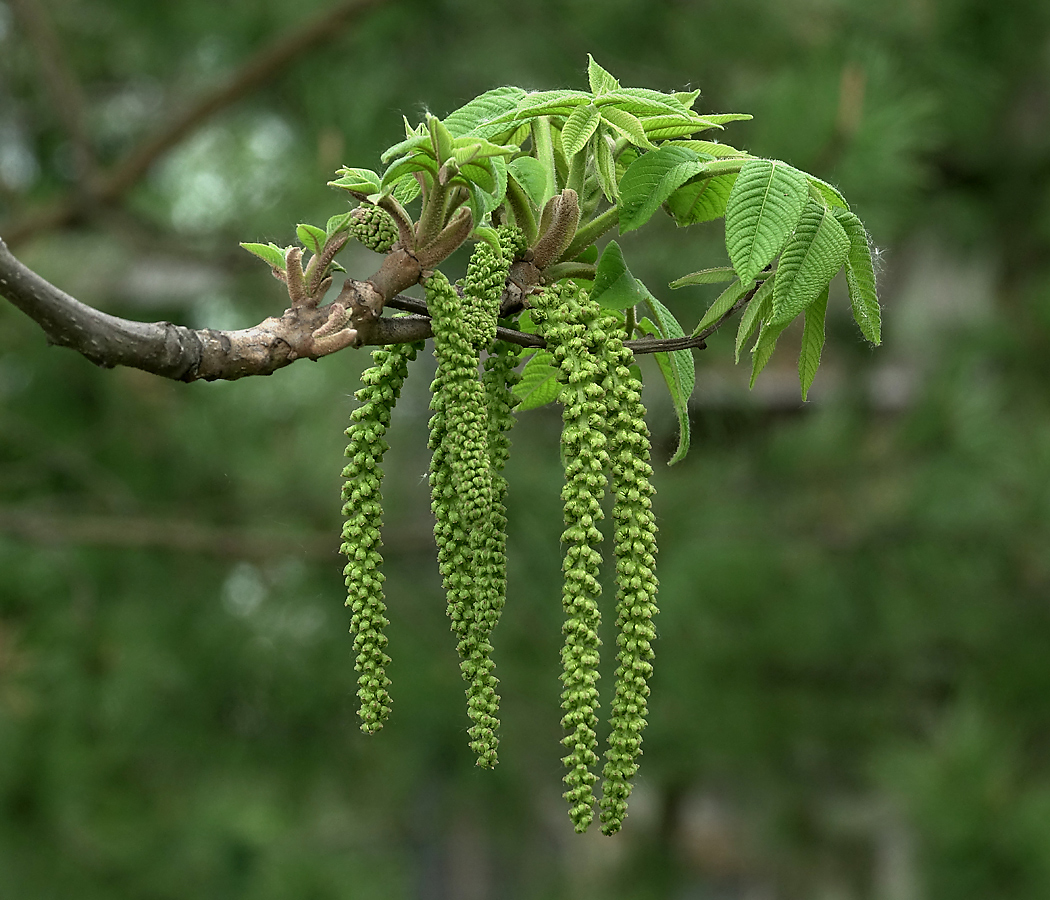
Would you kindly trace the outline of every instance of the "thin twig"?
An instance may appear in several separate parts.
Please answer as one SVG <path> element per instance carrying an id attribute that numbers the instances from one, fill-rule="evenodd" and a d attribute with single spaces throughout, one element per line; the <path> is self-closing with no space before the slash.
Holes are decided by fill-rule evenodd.
<path id="1" fill-rule="evenodd" d="M 357 15 L 383 2 L 383 0 L 344 0 L 296 30 L 287 33 L 247 61 L 227 82 L 201 97 L 181 115 L 175 115 L 157 132 L 143 141 L 95 183 L 90 193 L 95 203 L 111 203 L 119 199 L 133 187 L 159 158 L 183 140 L 211 116 L 245 96 L 273 77 L 291 61 L 332 38 Z M 40 231 L 64 226 L 74 221 L 83 213 L 83 197 L 66 196 L 0 230 L 9 244 L 15 244 Z"/>

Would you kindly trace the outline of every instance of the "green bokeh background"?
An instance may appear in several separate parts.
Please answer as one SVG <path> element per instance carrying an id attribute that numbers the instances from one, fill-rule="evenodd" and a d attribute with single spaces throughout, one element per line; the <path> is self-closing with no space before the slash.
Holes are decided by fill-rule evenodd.
<path id="1" fill-rule="evenodd" d="M 826 361 L 806 405 L 799 401 L 790 333 L 752 394 L 725 335 L 699 353 L 692 453 L 670 470 L 676 423 L 655 378 L 647 395 L 656 447 L 662 609 L 646 752 L 623 833 L 575 837 L 559 796 L 559 411 L 531 411 L 511 436 L 509 604 L 494 638 L 504 703 L 500 767 L 476 770 L 467 747 L 463 694 L 431 546 L 425 427 L 432 360 L 416 362 L 392 430 L 385 489 L 394 717 L 375 737 L 359 733 L 338 544 L 342 436 L 366 354 L 351 351 L 237 383 L 176 385 L 133 370 L 99 370 L 69 351 L 47 348 L 40 330 L 5 301 L 0 316 L 0 898 L 104 900 L 486 900 L 490 898 L 680 898 L 694 900 L 1042 900 L 1050 894 L 1050 7 L 1042 0 L 781 0 L 496 4 L 389 0 L 200 127 L 157 163 L 119 206 L 90 210 L 76 225 L 38 233 L 13 248 L 23 260 L 70 293 L 117 315 L 222 328 L 244 327 L 283 309 L 281 288 L 237 241 L 290 241 L 296 222 L 321 222 L 347 206 L 325 183 L 339 164 L 369 166 L 427 108 L 440 115 L 496 84 L 584 87 L 588 51 L 625 84 L 704 90 L 698 110 L 753 112 L 754 122 L 730 125 L 725 140 L 808 170 L 840 186 L 880 248 L 885 345 L 872 351 L 849 320 L 843 284 L 834 285 Z M 0 231 L 76 186 L 77 157 L 23 23 L 26 6 L 44 11 L 83 94 L 85 127 L 100 165 L 107 165 L 323 3 L 118 0 L 0 1 Z M 712 297 L 711 288 L 665 289 L 672 278 L 725 259 L 720 225 L 677 231 L 668 218 L 621 241 L 633 271 L 682 316 L 695 321 Z M 364 278 L 377 257 L 347 250 L 342 263 Z"/>

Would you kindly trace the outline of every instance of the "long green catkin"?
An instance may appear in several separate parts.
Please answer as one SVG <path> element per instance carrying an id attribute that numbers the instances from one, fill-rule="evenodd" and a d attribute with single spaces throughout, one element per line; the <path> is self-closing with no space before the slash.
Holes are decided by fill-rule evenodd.
<path id="1" fill-rule="evenodd" d="M 480 766 L 494 766 L 497 761 L 498 698 L 489 638 L 502 605 L 502 594 L 493 575 L 493 560 L 502 538 L 497 533 L 493 515 L 492 464 L 489 449 L 489 416 L 478 372 L 481 347 L 489 345 L 495 336 L 498 301 L 507 272 L 503 256 L 485 245 L 478 245 L 468 270 L 463 299 L 438 271 L 426 281 L 427 304 L 432 316 L 438 370 L 433 387 L 431 430 L 431 487 L 439 565 L 445 586 L 452 629 L 457 636 L 463 676 L 467 682 L 468 713 L 473 723 L 468 732 Z M 482 248 L 493 250 L 488 257 Z"/>
<path id="2" fill-rule="evenodd" d="M 350 631 L 354 634 L 361 729 L 367 733 L 378 731 L 390 713 L 389 681 L 385 671 L 390 659 L 385 650 L 388 642 L 384 629 L 388 623 L 383 587 L 381 544 L 382 507 L 381 484 L 383 475 L 381 463 L 388 446 L 385 435 L 410 362 L 417 354 L 420 344 L 399 344 L 373 351 L 373 366 L 361 375 L 363 386 L 355 395 L 362 405 L 353 411 L 346 433 L 350 439 L 345 454 L 350 460 L 342 473 L 345 480 L 342 490 L 344 521 L 341 550 L 349 558 L 344 573 L 348 594 L 346 604 L 352 611 Z"/>
<path id="3" fill-rule="evenodd" d="M 610 323 L 606 353 L 612 365 L 605 382 L 610 453 L 617 591 L 618 664 L 600 806 L 602 831 L 611 835 L 621 828 L 641 752 L 641 733 L 645 727 L 655 632 L 652 620 L 657 611 L 655 600 L 657 581 L 655 574 L 656 526 L 651 507 L 652 494 L 649 432 L 644 420 L 645 409 L 641 401 L 641 382 L 631 367 L 634 358 L 616 334 L 618 323 L 614 318 Z"/>
<path id="4" fill-rule="evenodd" d="M 563 608 L 566 618 L 563 628 L 562 672 L 563 742 L 569 753 L 562 760 L 568 770 L 564 778 L 570 817 L 577 832 L 585 832 L 593 819 L 595 802 L 593 786 L 597 779 L 591 768 L 597 764 L 597 724 L 600 609 L 597 602 L 602 590 L 598 578 L 602 557 L 598 548 L 603 538 L 597 526 L 603 515 L 601 504 L 609 459 L 606 448 L 603 395 L 604 361 L 590 351 L 587 331 L 597 323 L 600 310 L 572 282 L 550 287 L 534 300 L 533 316 L 564 378 L 562 452 L 566 479 L 562 494 L 564 510 Z"/>

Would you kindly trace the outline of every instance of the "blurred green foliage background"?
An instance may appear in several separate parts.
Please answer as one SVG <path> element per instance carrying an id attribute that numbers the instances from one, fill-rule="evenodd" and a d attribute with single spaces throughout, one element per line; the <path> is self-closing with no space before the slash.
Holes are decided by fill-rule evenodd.
<path id="1" fill-rule="evenodd" d="M 1046 0 L 771 0 L 494 4 L 389 0 L 371 7 L 188 132 L 115 202 L 99 203 L 90 181 L 238 70 L 251 55 L 328 7 L 324 1 L 10 0 L 0 3 L 0 231 L 26 263 L 79 299 L 125 317 L 225 328 L 248 326 L 284 308 L 282 289 L 237 241 L 291 241 L 296 222 L 322 222 L 347 204 L 324 184 L 340 164 L 376 167 L 379 153 L 427 108 L 440 115 L 497 84 L 584 87 L 587 51 L 626 84 L 704 91 L 698 110 L 753 112 L 724 139 L 814 172 L 841 187 L 881 248 L 885 345 L 873 352 L 854 330 L 838 284 L 825 363 L 806 406 L 800 404 L 789 337 L 751 395 L 725 335 L 699 354 L 692 454 L 668 470 L 675 418 L 658 390 L 648 397 L 656 446 L 662 611 L 646 753 L 623 833 L 574 837 L 559 794 L 560 482 L 557 409 L 529 412 L 514 433 L 510 477 L 510 599 L 495 638 L 505 720 L 498 770 L 475 770 L 467 746 L 463 695 L 431 546 L 425 439 L 431 360 L 419 360 L 394 421 L 385 486 L 394 718 L 371 739 L 358 732 L 338 543 L 342 435 L 367 353 L 348 352 L 238 383 L 176 385 L 133 370 L 100 371 L 67 350 L 48 349 L 38 328 L 4 301 L 0 315 L 0 898 L 97 900 L 655 898 L 702 900 L 1044 900 L 1050 893 L 1050 12 Z M 724 259 L 720 226 L 677 231 L 669 219 L 621 241 L 633 269 L 663 298 L 671 278 Z M 667 300 L 695 322 L 712 288 L 687 288 Z M 26 225 L 38 211 L 65 202 L 76 211 L 58 226 Z M 345 251 L 342 262 L 361 278 L 378 257 Z"/>

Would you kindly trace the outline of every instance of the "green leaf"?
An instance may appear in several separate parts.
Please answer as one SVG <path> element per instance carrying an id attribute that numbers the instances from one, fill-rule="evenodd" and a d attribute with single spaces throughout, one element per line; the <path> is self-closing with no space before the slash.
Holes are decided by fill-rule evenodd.
<path id="1" fill-rule="evenodd" d="M 693 180 L 685 184 L 673 193 L 667 200 L 667 207 L 679 227 L 683 227 L 720 218 L 724 215 L 728 199 L 738 176 L 733 174 Z"/>
<path id="2" fill-rule="evenodd" d="M 620 90 L 595 98 L 594 104 L 603 110 L 610 107 L 619 109 L 639 117 L 663 116 L 667 115 L 688 116 L 693 115 L 685 110 L 681 109 L 676 100 L 670 95 L 657 94 L 646 96 L 641 96 Z"/>
<path id="3" fill-rule="evenodd" d="M 679 422 L 679 443 L 675 453 L 669 462 L 671 466 L 684 458 L 688 451 L 690 442 L 690 428 L 688 401 L 695 387 L 695 368 L 692 352 L 687 349 L 653 354 L 667 385 Z M 646 301 L 656 321 L 655 330 L 664 339 L 684 337 L 684 331 L 669 310 L 650 294 Z M 644 331 L 648 330 L 645 325 L 653 326 L 649 319 L 643 319 L 641 324 Z"/>
<path id="4" fill-rule="evenodd" d="M 728 199 L 725 212 L 727 251 L 742 282 L 752 281 L 764 267 L 776 257 L 799 221 L 808 197 L 808 181 L 803 173 L 779 161 L 756 159 L 744 162 Z"/>
<path id="5" fill-rule="evenodd" d="M 686 137 L 697 132 L 720 127 L 700 117 L 672 114 L 668 115 L 653 116 L 642 120 L 643 125 L 646 135 L 653 140 L 660 140 Z"/>
<path id="6" fill-rule="evenodd" d="M 849 206 L 842 194 L 833 186 L 807 173 L 807 177 L 809 181 L 811 188 L 817 195 L 816 199 L 834 208 L 838 208 L 849 211 Z"/>
<path id="7" fill-rule="evenodd" d="M 752 371 L 749 388 L 753 389 L 756 379 L 771 357 L 778 339 L 788 323 L 773 325 L 767 322 L 763 324 L 757 341 L 752 353 Z"/>
<path id="8" fill-rule="evenodd" d="M 640 120 L 630 113 L 615 107 L 605 107 L 600 110 L 603 121 L 616 131 L 628 139 L 633 145 L 649 150 L 654 149 L 654 145 L 646 136 Z"/>
<path id="9" fill-rule="evenodd" d="M 613 155 L 613 141 L 600 130 L 596 138 L 595 153 L 595 175 L 606 199 L 615 204 L 619 197 L 619 193 L 615 159 Z"/>
<path id="10" fill-rule="evenodd" d="M 580 254 L 575 257 L 575 261 L 587 263 L 595 263 L 598 258 L 598 249 L 596 244 L 591 244 L 581 251 Z"/>
<path id="11" fill-rule="evenodd" d="M 481 138 L 471 136 L 454 139 L 452 146 L 452 155 L 458 165 L 478 159 L 501 157 L 507 157 L 513 155 L 517 150 L 513 147 L 497 144 Z"/>
<path id="12" fill-rule="evenodd" d="M 692 104 L 685 105 L 676 93 L 666 93 L 646 88 L 618 88 L 617 94 L 625 98 L 647 101 L 651 103 L 663 105 L 673 112 L 688 114 L 692 112 L 690 108 Z"/>
<path id="13" fill-rule="evenodd" d="M 513 387 L 513 394 L 520 400 L 515 410 L 524 411 L 540 407 L 557 400 L 562 390 L 562 384 L 559 380 L 560 370 L 553 365 L 553 355 L 548 351 L 539 349 L 528 361 L 523 368 L 520 379 Z"/>
<path id="14" fill-rule="evenodd" d="M 430 134 L 410 135 L 404 140 L 388 148 L 381 156 L 381 161 L 388 164 L 391 159 L 421 150 L 430 154 L 433 148 Z"/>
<path id="15" fill-rule="evenodd" d="M 730 145 L 714 141 L 694 140 L 673 141 L 674 146 L 680 146 L 693 150 L 701 155 L 709 155 L 716 158 L 737 157 L 749 157 L 749 154 Z"/>
<path id="16" fill-rule="evenodd" d="M 584 149 L 591 136 L 597 128 L 601 120 L 600 114 L 595 106 L 591 104 L 578 106 L 567 119 L 562 129 L 562 139 L 563 149 L 566 157 L 571 158 Z"/>
<path id="17" fill-rule="evenodd" d="M 774 294 L 771 319 L 771 324 L 786 324 L 817 298 L 846 261 L 851 245 L 850 239 L 832 212 L 811 199 L 805 207 L 794 233 L 781 255 Z"/>
<path id="18" fill-rule="evenodd" d="M 405 178 L 398 182 L 392 194 L 392 195 L 403 207 L 416 198 L 421 192 L 421 187 L 417 178 Z"/>
<path id="19" fill-rule="evenodd" d="M 393 187 L 399 180 L 416 172 L 426 172 L 433 178 L 437 177 L 438 168 L 435 161 L 421 152 L 401 157 L 393 162 L 384 173 L 378 190 L 384 191 Z"/>
<path id="20" fill-rule="evenodd" d="M 702 116 L 707 120 L 718 125 L 736 121 L 745 121 L 752 120 L 753 116 L 749 114 L 739 114 L 731 113 L 729 114 L 711 114 Z"/>
<path id="21" fill-rule="evenodd" d="M 768 317 L 772 303 L 772 295 L 775 284 L 775 276 L 770 276 L 761 284 L 742 315 L 735 341 L 735 362 L 739 364 L 740 354 L 743 346 L 754 332 L 758 325 Z"/>
<path id="22" fill-rule="evenodd" d="M 687 109 L 691 109 L 702 92 L 698 89 L 690 92 L 674 92 L 673 96 L 679 103 Z"/>
<path id="23" fill-rule="evenodd" d="M 281 248 L 272 243 L 267 244 L 255 243 L 240 243 L 241 247 L 260 258 L 274 268 L 283 272 L 286 271 L 286 264 L 285 259 L 287 248 Z"/>
<path id="24" fill-rule="evenodd" d="M 356 193 L 371 194 L 380 191 L 381 181 L 379 175 L 371 170 L 356 168 L 344 168 L 338 169 L 337 174 L 341 176 L 338 180 L 327 182 L 329 186 L 339 187 Z"/>
<path id="25" fill-rule="evenodd" d="M 297 227 L 297 235 L 301 243 L 314 254 L 319 254 L 323 248 L 327 238 L 326 231 L 313 225 L 305 224 L 299 224 Z"/>
<path id="26" fill-rule="evenodd" d="M 590 103 L 591 99 L 590 95 L 584 92 L 569 90 L 556 90 L 527 94 L 521 98 L 514 112 L 508 117 L 514 122 L 520 121 L 544 115 L 555 116 L 568 116 L 576 106 Z"/>
<path id="27" fill-rule="evenodd" d="M 444 124 L 453 137 L 459 137 L 467 134 L 497 118 L 515 110 L 520 100 L 525 96 L 526 92 L 522 88 L 506 86 L 485 92 L 445 117 Z M 487 134 L 483 137 L 492 136 Z"/>
<path id="28" fill-rule="evenodd" d="M 348 229 L 352 216 L 351 211 L 328 218 L 325 231 L 327 239 Z"/>
<path id="29" fill-rule="evenodd" d="M 704 163 L 691 151 L 676 146 L 666 146 L 640 156 L 628 168 L 619 183 L 620 199 L 619 227 L 621 235 L 634 230 L 646 223 L 665 200 L 686 181 L 704 168 Z"/>
<path id="30" fill-rule="evenodd" d="M 497 185 L 495 173 L 487 159 L 482 161 L 469 163 L 460 167 L 459 173 L 463 178 L 479 187 L 490 194 L 496 191 Z"/>
<path id="31" fill-rule="evenodd" d="M 671 282 L 669 286 L 673 289 L 694 285 L 729 282 L 736 278 L 735 270 L 730 267 L 707 268 L 684 276 Z"/>
<path id="32" fill-rule="evenodd" d="M 737 280 L 722 292 L 711 305 L 693 331 L 693 336 L 700 335 L 698 334 L 721 318 L 753 285 L 744 285 Z M 731 272 L 733 270 L 723 270 Z"/>
<path id="33" fill-rule="evenodd" d="M 825 288 L 817 300 L 806 307 L 804 328 L 798 365 L 802 396 L 802 400 L 806 401 L 809 390 L 819 366 L 821 354 L 825 340 L 825 319 L 828 301 L 828 288 Z"/>
<path id="34" fill-rule="evenodd" d="M 511 160 L 507 165 L 508 172 L 522 188 L 529 199 L 537 209 L 542 208 L 548 187 L 548 175 L 547 170 L 540 161 L 531 156 L 522 156 Z"/>
<path id="35" fill-rule="evenodd" d="M 591 91 L 595 96 L 619 89 L 619 82 L 608 72 L 596 62 L 591 54 L 588 54 L 588 77 Z"/>
<path id="36" fill-rule="evenodd" d="M 704 170 L 704 174 L 710 177 L 714 177 L 722 175 L 739 173 L 751 158 L 746 156 L 741 157 L 732 157 L 718 158 L 705 163 Z"/>
<path id="37" fill-rule="evenodd" d="M 846 262 L 846 278 L 853 315 L 864 337 L 877 346 L 881 341 L 881 313 L 877 296 L 873 263 L 869 241 L 861 220 L 850 211 L 834 210 L 835 217 L 843 227 L 850 241 L 850 247 Z"/>
<path id="38" fill-rule="evenodd" d="M 484 242 L 498 252 L 501 252 L 501 247 L 496 229 L 486 226 L 480 226 L 475 228 L 471 235 L 475 240 Z"/>
<path id="39" fill-rule="evenodd" d="M 610 241 L 606 246 L 598 263 L 590 297 L 605 308 L 616 309 L 626 309 L 648 300 L 649 293 L 642 284 L 633 277 L 626 264 L 620 248 L 615 241 Z"/>

